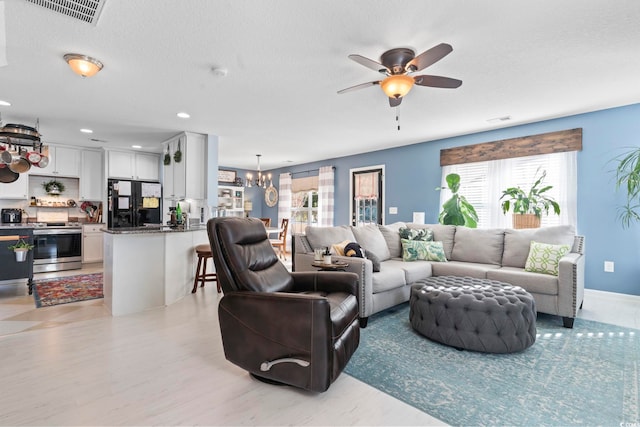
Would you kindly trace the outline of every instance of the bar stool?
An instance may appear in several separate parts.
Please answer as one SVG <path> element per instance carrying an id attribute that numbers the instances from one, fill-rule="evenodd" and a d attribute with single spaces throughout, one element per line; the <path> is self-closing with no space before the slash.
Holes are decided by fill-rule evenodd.
<path id="1" fill-rule="evenodd" d="M 204 287 L 205 282 L 217 281 L 217 293 L 221 293 L 221 287 L 217 279 L 216 273 L 206 273 L 207 264 L 207 260 L 212 257 L 211 249 L 209 244 L 202 244 L 196 246 L 195 250 L 198 257 L 198 261 L 197 266 L 192 293 L 196 293 L 198 284 L 200 282 L 202 282 L 201 287 Z"/>

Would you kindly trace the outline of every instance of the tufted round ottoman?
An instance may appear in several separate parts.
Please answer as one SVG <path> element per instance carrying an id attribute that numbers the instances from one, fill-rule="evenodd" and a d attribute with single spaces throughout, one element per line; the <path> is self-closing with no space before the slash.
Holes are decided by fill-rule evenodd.
<path id="1" fill-rule="evenodd" d="M 536 340 L 536 313 L 534 298 L 522 288 L 494 280 L 449 276 L 440 276 L 419 280 L 412 285 L 410 300 L 410 322 L 413 328 L 426 337 L 438 342 L 458 348 L 491 353 L 507 353 L 521 351 L 531 346 Z"/>

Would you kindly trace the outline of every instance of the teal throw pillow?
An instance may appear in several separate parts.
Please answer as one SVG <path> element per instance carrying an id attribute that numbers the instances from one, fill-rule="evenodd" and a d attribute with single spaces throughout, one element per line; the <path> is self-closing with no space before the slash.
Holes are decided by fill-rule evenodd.
<path id="1" fill-rule="evenodd" d="M 429 241 L 433 241 L 433 231 L 430 229 L 421 229 L 403 228 L 399 229 L 400 238 L 410 240 Z"/>
<path id="2" fill-rule="evenodd" d="M 444 251 L 443 243 L 440 241 L 423 241 L 417 240 L 401 239 L 402 249 L 403 261 L 412 261 L 421 260 L 443 262 L 447 261 Z"/>
<path id="3" fill-rule="evenodd" d="M 565 255 L 570 252 L 570 246 L 565 244 L 563 245 L 554 245 L 531 241 L 529 254 L 525 266 L 525 271 L 547 274 L 557 276 L 558 274 L 559 260 Z"/>

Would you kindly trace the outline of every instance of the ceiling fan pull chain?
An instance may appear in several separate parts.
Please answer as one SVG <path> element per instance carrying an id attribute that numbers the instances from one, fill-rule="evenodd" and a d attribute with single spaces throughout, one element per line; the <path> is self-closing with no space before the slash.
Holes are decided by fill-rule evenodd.
<path id="1" fill-rule="evenodd" d="M 396 114 L 397 130 L 400 131 L 400 114 L 399 110 L 400 106 L 396 106 Z"/>

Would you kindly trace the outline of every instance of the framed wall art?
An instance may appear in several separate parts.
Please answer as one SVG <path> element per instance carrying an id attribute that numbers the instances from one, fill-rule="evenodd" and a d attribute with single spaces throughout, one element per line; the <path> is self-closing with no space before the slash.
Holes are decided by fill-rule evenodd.
<path id="1" fill-rule="evenodd" d="M 218 172 L 218 182 L 227 183 L 235 183 L 236 181 L 236 171 L 219 169 Z"/>

